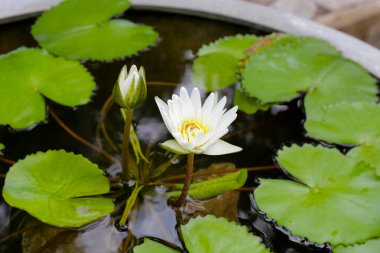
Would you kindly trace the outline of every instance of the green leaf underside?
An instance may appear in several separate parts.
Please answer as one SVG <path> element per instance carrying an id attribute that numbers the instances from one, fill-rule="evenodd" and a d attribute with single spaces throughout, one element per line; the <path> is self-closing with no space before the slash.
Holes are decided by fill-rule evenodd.
<path id="1" fill-rule="evenodd" d="M 380 105 L 373 103 L 361 103 L 358 102 L 354 103 L 341 103 L 323 107 L 323 113 L 320 120 L 307 119 L 305 126 L 309 136 L 329 142 L 343 144 L 354 144 L 358 145 L 375 143 L 380 142 Z"/>
<path id="2" fill-rule="evenodd" d="M 193 82 L 208 91 L 213 91 L 227 87 L 233 84 L 237 81 L 237 75 L 239 71 L 239 63 L 245 56 L 244 51 L 254 43 L 258 41 L 258 37 L 251 35 L 238 35 L 236 36 L 226 37 L 208 45 L 204 46 L 199 50 L 197 59 L 194 62 L 193 67 L 194 71 L 193 78 Z"/>
<path id="3" fill-rule="evenodd" d="M 32 34 L 42 47 L 46 49 L 50 52 L 71 59 L 80 59 L 109 60 L 128 56 L 132 55 L 145 48 L 154 44 L 158 37 L 158 34 L 150 26 L 138 25 L 126 20 L 116 19 L 109 20 L 112 16 L 122 13 L 129 8 L 130 4 L 128 0 L 66 0 L 59 5 L 46 12 L 40 17 L 32 28 Z"/>
<path id="4" fill-rule="evenodd" d="M 348 246 L 338 246 L 332 251 L 335 253 L 377 253 L 379 252 L 380 244 L 380 239 L 374 239 L 366 241 L 364 244 L 363 244 Z"/>
<path id="5" fill-rule="evenodd" d="M 216 196 L 225 192 L 231 191 L 237 189 L 241 187 L 245 184 L 248 175 L 246 170 L 241 170 L 236 172 L 229 174 L 228 175 L 205 181 L 199 183 L 195 183 L 191 184 L 190 189 L 188 194 L 194 199 L 205 200 Z M 178 191 L 168 193 L 171 196 L 179 196 L 181 192 Z M 183 185 L 178 185 L 177 189 L 182 189 Z"/>
<path id="6" fill-rule="evenodd" d="M 234 105 L 237 105 L 239 110 L 242 111 L 247 114 L 253 114 L 257 112 L 259 110 L 265 111 L 269 109 L 272 105 L 273 104 L 264 104 L 260 102 L 257 98 L 253 97 L 251 97 L 243 91 L 238 88 L 236 90 L 235 88 L 234 101 Z"/>
<path id="7" fill-rule="evenodd" d="M 376 169 L 376 173 L 379 177 L 380 175 L 380 143 L 375 143 L 377 144 L 369 145 L 365 145 L 356 147 L 350 150 L 347 155 L 352 158 L 356 160 L 358 162 L 363 162 Z"/>
<path id="8" fill-rule="evenodd" d="M 38 49 L 33 49 L 21 48 L 0 57 L 0 98 L 0 124 L 5 125 L 9 125 L 13 128 L 25 128 L 45 120 L 46 114 L 46 108 L 43 96 L 44 96 L 60 104 L 68 106 L 76 106 L 88 103 L 96 85 L 92 77 L 80 63 L 75 61 L 69 61 L 62 58 L 53 57 L 45 51 Z"/>
<path id="9" fill-rule="evenodd" d="M 342 57 L 339 52 L 329 44 L 318 39 L 306 37 L 284 36 L 251 57 L 242 74 L 242 85 L 245 91 L 250 95 L 255 97 L 264 103 L 277 103 L 291 100 L 297 97 L 303 92 L 307 92 L 305 100 L 305 107 L 307 116 L 317 118 L 321 112 L 321 106 L 342 101 L 377 101 L 376 97 L 377 89 L 375 79 L 371 77 L 363 67 L 349 60 Z"/>
<path id="10" fill-rule="evenodd" d="M 65 227 L 78 227 L 95 220 L 113 211 L 113 200 L 88 196 L 103 194 L 109 192 L 109 184 L 107 178 L 103 176 L 103 172 L 95 165 L 82 156 L 67 152 L 63 150 L 54 151 L 50 150 L 45 153 L 40 152 L 28 156 L 11 167 L 6 177 L 3 192 L 4 199 L 12 206 L 22 209 L 26 211 L 33 216 L 48 224 Z"/>
<path id="11" fill-rule="evenodd" d="M 358 164 L 352 159 L 341 154 L 338 150 L 325 148 L 320 146 L 314 147 L 310 145 L 299 146 L 294 145 L 289 148 L 285 148 L 278 153 L 277 159 L 281 166 L 292 175 L 302 181 L 304 184 L 289 180 L 281 180 L 261 179 L 261 185 L 254 192 L 256 202 L 259 208 L 280 225 L 285 227 L 294 234 L 318 243 L 330 242 L 334 245 L 341 244 L 351 244 L 361 242 L 380 235 L 380 217 L 377 212 L 380 208 L 380 182 L 374 173 L 373 169 L 363 163 Z"/>
<path id="12" fill-rule="evenodd" d="M 271 252 L 261 243 L 259 238 L 254 236 L 248 232 L 247 227 L 238 225 L 232 222 L 227 221 L 225 218 L 217 218 L 214 216 L 209 215 L 204 217 L 199 217 L 192 219 L 185 225 L 180 227 L 187 250 L 191 253 L 208 253 L 212 252 L 225 253 L 229 253 L 233 252 L 238 253 L 262 253 Z"/>
<path id="13" fill-rule="evenodd" d="M 170 248 L 171 247 L 165 246 L 165 245 L 150 239 L 146 238 L 144 238 L 144 242 L 141 244 L 135 247 L 134 246 L 133 252 L 136 253 L 177 253 L 179 252 L 175 250 Z"/>

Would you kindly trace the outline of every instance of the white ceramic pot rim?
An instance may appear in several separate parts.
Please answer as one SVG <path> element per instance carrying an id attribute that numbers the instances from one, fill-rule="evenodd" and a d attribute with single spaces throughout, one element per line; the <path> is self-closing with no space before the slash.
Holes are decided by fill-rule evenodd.
<path id="1" fill-rule="evenodd" d="M 212 19 L 217 19 L 249 26 L 255 26 L 260 25 L 275 30 L 297 35 L 311 36 L 323 39 L 328 41 L 342 51 L 345 56 L 361 64 L 369 70 L 376 77 L 380 78 L 380 50 L 360 40 L 346 34 L 309 20 L 284 12 L 271 8 L 239 0 L 131 0 L 134 9 L 170 12 L 204 17 Z M 16 4 L 13 0 L 0 0 L 4 1 L 0 10 L 0 23 L 32 16 L 45 10 L 58 3 L 63 0 L 25 0 Z"/>

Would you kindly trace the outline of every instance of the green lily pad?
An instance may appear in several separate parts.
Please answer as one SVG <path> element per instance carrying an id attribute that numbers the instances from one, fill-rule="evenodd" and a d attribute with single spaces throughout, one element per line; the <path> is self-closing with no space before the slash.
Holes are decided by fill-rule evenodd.
<path id="1" fill-rule="evenodd" d="M 237 189 L 241 187 L 245 184 L 248 175 L 247 170 L 243 169 L 229 174 L 224 176 L 204 181 L 198 183 L 194 183 L 190 185 L 189 194 L 193 199 L 203 200 L 212 198 L 220 194 Z M 181 191 L 177 191 L 168 193 L 169 196 L 180 196 Z M 184 185 L 180 184 L 175 187 L 178 189 L 182 189 Z"/>
<path id="2" fill-rule="evenodd" d="M 144 238 L 144 242 L 141 244 L 135 247 L 134 246 L 133 253 L 177 253 L 179 252 L 165 245 L 150 239 L 146 238 Z"/>
<path id="3" fill-rule="evenodd" d="M 0 98 L 0 125 L 9 125 L 13 128 L 25 128 L 45 120 L 46 114 L 46 106 L 43 97 L 44 96 L 60 104 L 68 106 L 76 106 L 88 103 L 96 85 L 92 77 L 79 62 L 66 60 L 62 58 L 53 57 L 45 51 L 38 49 L 33 49 L 21 48 L 0 57 Z"/>
<path id="4" fill-rule="evenodd" d="M 194 83 L 209 91 L 213 91 L 227 87 L 233 84 L 238 80 L 239 66 L 240 61 L 245 57 L 245 50 L 249 48 L 251 45 L 259 40 L 255 35 L 238 35 L 236 36 L 226 37 L 203 47 L 199 50 L 197 59 L 194 61 L 193 70 L 194 68 L 193 79 Z"/>
<path id="5" fill-rule="evenodd" d="M 255 199 L 259 208 L 280 225 L 285 227 L 296 235 L 308 238 L 312 242 L 323 243 L 328 242 L 334 245 L 343 244 L 352 244 L 365 241 L 369 239 L 380 235 L 380 217 L 378 211 L 380 207 L 380 181 L 371 167 L 363 163 L 358 163 L 354 160 L 342 154 L 337 150 L 316 146 L 307 145 L 301 146 L 293 145 L 289 148 L 285 148 L 278 152 L 277 160 L 285 170 L 300 181 L 261 179 L 261 184 L 254 192 Z"/>
<path id="6" fill-rule="evenodd" d="M 350 150 L 347 155 L 352 158 L 359 162 L 363 162 L 375 168 L 376 172 L 377 175 L 380 176 L 380 145 L 378 142 L 377 144 L 369 145 L 364 145 L 356 147 Z"/>
<path id="7" fill-rule="evenodd" d="M 0 144 L 0 155 L 2 150 L 3 151 L 5 149 L 5 145 L 1 143 Z"/>
<path id="8" fill-rule="evenodd" d="M 103 194 L 109 192 L 109 182 L 97 165 L 92 163 L 82 156 L 67 152 L 63 150 L 55 151 L 50 150 L 45 153 L 40 152 L 28 156 L 11 167 L 6 176 L 5 183 L 3 189 L 3 196 L 8 204 L 15 207 L 26 211 L 33 216 L 48 224 L 65 227 L 78 227 L 88 223 L 108 214 L 113 211 L 113 204 L 112 200 L 98 197 L 91 197 L 89 196 Z"/>
<path id="9" fill-rule="evenodd" d="M 317 118 L 321 112 L 321 106 L 342 101 L 377 101 L 377 89 L 376 82 L 362 66 L 342 57 L 339 52 L 329 44 L 321 40 L 313 38 L 305 37 L 285 36 L 275 41 L 268 47 L 252 55 L 242 74 L 242 86 L 247 93 L 265 103 L 277 103 L 291 100 L 306 92 L 305 105 L 307 116 Z"/>
<path id="10" fill-rule="evenodd" d="M 228 221 L 224 218 L 217 218 L 211 215 L 203 217 L 199 217 L 192 219 L 185 225 L 181 225 L 181 231 L 187 251 L 190 253 L 238 253 L 268 253 L 271 251 L 261 243 L 259 238 L 248 232 L 247 228 Z M 164 246 L 150 240 L 145 239 L 143 244 L 134 248 L 134 253 L 145 253 L 158 252 L 167 253 L 178 252 L 168 248 L 164 250 Z"/>
<path id="11" fill-rule="evenodd" d="M 372 143 L 380 142 L 380 105 L 373 103 L 363 103 L 358 102 L 354 103 L 341 103 L 323 107 L 323 114 L 320 120 L 307 119 L 305 126 L 309 136 L 326 141 L 334 143 L 353 145 L 371 144 Z"/>
<path id="12" fill-rule="evenodd" d="M 273 104 L 265 104 L 261 103 L 258 99 L 254 97 L 250 97 L 248 94 L 241 90 L 242 89 L 237 88 L 236 90 L 235 88 L 234 101 L 234 105 L 237 105 L 239 110 L 242 111 L 247 114 L 253 114 L 257 112 L 259 110 L 265 111 L 269 109 L 272 105 Z"/>
<path id="13" fill-rule="evenodd" d="M 259 238 L 248 232 L 247 227 L 237 225 L 233 222 L 229 222 L 224 218 L 217 218 L 211 215 L 203 217 L 199 217 L 192 219 L 185 225 L 180 227 L 187 250 L 191 253 L 209 253 L 211 252 L 226 253 L 234 252 L 239 253 L 269 253 L 270 251 L 261 243 Z"/>
<path id="14" fill-rule="evenodd" d="M 374 239 L 366 241 L 364 244 L 360 244 L 351 246 L 339 246 L 335 248 L 333 252 L 336 253 L 377 253 L 379 252 L 380 244 L 380 239 Z"/>
<path id="15" fill-rule="evenodd" d="M 149 46 L 153 45 L 158 38 L 158 34 L 150 26 L 138 25 L 126 20 L 118 19 L 108 20 L 113 16 L 122 13 L 129 8 L 130 4 L 129 0 L 65 0 L 59 5 L 44 13 L 36 22 L 32 29 L 32 34 L 42 47 L 54 54 L 63 56 L 69 59 L 83 59 L 108 60 L 133 55 Z"/>

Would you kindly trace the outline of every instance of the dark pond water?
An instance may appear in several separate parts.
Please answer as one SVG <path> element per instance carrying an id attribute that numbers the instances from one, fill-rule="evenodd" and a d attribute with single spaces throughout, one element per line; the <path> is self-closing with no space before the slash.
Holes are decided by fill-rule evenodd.
<path id="1" fill-rule="evenodd" d="M 102 105 L 110 94 L 121 67 L 126 63 L 129 67 L 132 63 L 145 66 L 148 81 L 168 82 L 191 87 L 192 63 L 194 55 L 202 44 L 208 43 L 224 36 L 240 33 L 266 34 L 270 32 L 217 21 L 178 15 L 147 12 L 128 12 L 126 17 L 136 22 L 153 25 L 160 35 L 160 42 L 152 48 L 132 58 L 110 62 L 89 61 L 84 63 L 95 78 L 98 88 L 91 103 L 76 109 L 65 108 L 51 102 L 47 103 L 67 125 L 82 137 L 95 143 L 96 139 L 96 127 Z M 140 199 L 139 208 L 132 213 L 133 220 L 129 227 L 130 233 L 116 229 L 113 225 L 114 219 L 120 216 L 120 211 L 113 215 L 79 230 L 62 229 L 42 224 L 23 212 L 10 207 L 2 201 L 0 205 L 0 252 L 100 252 L 125 252 L 126 241 L 131 240 L 132 243 L 145 236 L 158 238 L 181 248 L 182 244 L 177 232 L 177 219 L 181 216 L 169 208 L 158 187 Z M 241 112 L 226 138 L 232 143 L 244 147 L 244 151 L 237 154 L 216 157 L 196 156 L 196 169 L 206 168 L 213 164 L 232 163 L 238 168 L 268 165 L 273 165 L 273 155 L 283 144 L 311 142 L 305 138 L 302 123 L 304 116 L 297 100 L 286 105 L 276 106 L 267 112 L 260 112 L 254 115 L 246 115 Z M 274 252 L 284 253 L 309 252 L 330 252 L 329 247 L 311 245 L 304 240 L 291 236 L 284 230 L 265 220 L 255 209 L 251 191 L 237 191 L 224 196 L 224 204 L 211 202 L 189 204 L 182 214 L 182 218 L 186 219 L 198 213 L 216 212 L 247 225 L 254 234 L 261 236 Z M 0 127 L 0 141 L 6 145 L 6 157 L 15 160 L 22 158 L 31 153 L 53 149 L 63 149 L 83 154 L 106 170 L 111 177 L 120 172 L 100 155 L 70 137 L 53 119 L 49 116 L 46 122 L 35 127 L 29 131 L 13 131 L 6 127 Z M 137 134 L 142 139 L 142 148 L 145 149 L 151 141 L 157 142 L 166 140 L 170 136 L 162 125 L 162 120 L 152 98 L 156 95 L 166 99 L 174 92 L 178 92 L 179 86 L 149 86 L 148 103 L 134 113 L 134 122 Z M 37 43 L 30 34 L 30 29 L 35 19 L 28 20 L 0 26 L 0 53 L 6 53 L 21 46 L 36 47 Z M 106 119 L 106 125 L 111 138 L 116 143 L 122 143 L 122 120 L 116 107 L 112 107 Z M 272 171 L 252 172 L 245 187 L 254 187 L 258 185 L 257 177 L 286 177 L 281 171 Z M 184 161 L 178 161 L 168 173 L 183 173 Z M 232 89 L 226 89 L 220 93 L 227 96 L 232 102 Z M 117 157 L 121 157 L 101 140 L 104 148 Z M 8 166 L 0 163 L 0 173 L 6 173 Z M 232 207 L 226 210 L 225 206 Z"/>

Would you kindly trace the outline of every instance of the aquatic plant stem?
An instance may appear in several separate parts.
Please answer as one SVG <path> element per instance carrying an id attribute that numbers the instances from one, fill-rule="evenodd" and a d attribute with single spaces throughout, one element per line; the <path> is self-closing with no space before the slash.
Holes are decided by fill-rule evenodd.
<path id="1" fill-rule="evenodd" d="M 122 179 L 126 182 L 128 181 L 129 177 L 128 158 L 129 160 L 129 143 L 131 126 L 132 124 L 133 110 L 125 110 L 125 115 L 126 115 L 124 127 L 123 136 L 122 158 Z"/>
<path id="2" fill-rule="evenodd" d="M 194 156 L 194 153 L 189 153 L 187 156 L 186 177 L 185 175 L 184 184 L 180 197 L 178 198 L 174 204 L 174 206 L 179 207 L 183 205 L 188 194 L 193 175 Z"/>
<path id="3" fill-rule="evenodd" d="M 138 186 L 138 184 L 136 184 L 133 190 L 126 203 L 126 205 L 124 210 L 119 224 L 122 226 L 124 226 L 133 207 L 136 201 L 138 195 L 144 186 Z"/>
<path id="4" fill-rule="evenodd" d="M 0 157 L 0 162 L 2 162 L 9 165 L 12 165 L 16 163 L 17 162 L 3 157 L 1 155 Z"/>
<path id="5" fill-rule="evenodd" d="M 56 114 L 51 107 L 50 109 L 49 107 L 49 111 L 52 116 L 57 123 L 71 136 L 78 141 L 84 145 L 92 149 L 107 158 L 114 163 L 119 164 L 120 164 L 120 161 L 118 160 L 106 151 L 99 147 L 90 143 L 90 142 L 81 137 L 68 127 Z"/>

